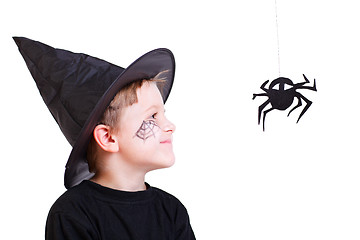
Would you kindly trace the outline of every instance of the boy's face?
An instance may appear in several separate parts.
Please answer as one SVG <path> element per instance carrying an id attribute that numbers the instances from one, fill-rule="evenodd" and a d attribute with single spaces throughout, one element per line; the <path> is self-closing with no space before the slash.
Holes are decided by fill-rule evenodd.
<path id="1" fill-rule="evenodd" d="M 147 172 L 156 169 L 169 167 L 173 165 L 175 158 L 172 146 L 172 134 L 175 130 L 175 126 L 165 117 L 163 99 L 155 83 L 145 82 L 142 87 L 137 90 L 138 102 L 128 107 L 125 107 L 121 112 L 117 133 L 114 134 L 118 141 L 119 147 L 119 153 L 121 157 L 130 167 L 134 167 L 138 170 Z"/>

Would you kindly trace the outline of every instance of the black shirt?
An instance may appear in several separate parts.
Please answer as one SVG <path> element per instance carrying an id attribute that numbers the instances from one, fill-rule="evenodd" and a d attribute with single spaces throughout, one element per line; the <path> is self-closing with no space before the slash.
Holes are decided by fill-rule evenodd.
<path id="1" fill-rule="evenodd" d="M 180 201 L 173 196 L 157 188 L 152 187 L 147 184 L 147 190 L 136 192 L 128 192 L 111 189 L 87 180 L 65 192 L 54 204 L 50 210 L 47 221 L 46 228 L 46 240 L 80 239 L 83 240 L 91 239 L 144 240 L 159 240 L 182 239 L 191 240 L 196 238 L 191 228 L 187 211 Z"/>

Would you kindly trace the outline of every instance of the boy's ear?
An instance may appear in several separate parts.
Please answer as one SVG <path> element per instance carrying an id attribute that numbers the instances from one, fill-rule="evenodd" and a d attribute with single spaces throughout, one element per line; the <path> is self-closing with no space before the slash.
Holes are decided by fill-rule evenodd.
<path id="1" fill-rule="evenodd" d="M 97 143 L 104 151 L 109 152 L 117 152 L 119 149 L 118 145 L 112 135 L 110 131 L 110 127 L 103 124 L 100 124 L 96 126 L 93 132 L 94 138 Z"/>

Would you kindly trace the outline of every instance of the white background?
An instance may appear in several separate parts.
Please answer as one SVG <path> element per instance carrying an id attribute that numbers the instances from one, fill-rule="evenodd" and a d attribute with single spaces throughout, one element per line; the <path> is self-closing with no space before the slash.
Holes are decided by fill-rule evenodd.
<path id="1" fill-rule="evenodd" d="M 0 229 L 1 239 L 43 239 L 47 212 L 52 204 L 65 190 L 63 183 L 64 167 L 71 149 L 43 102 L 27 68 L 11 36 L 24 36 L 57 47 L 98 57 L 124 67 L 147 51 L 160 47 L 167 47 L 175 53 L 177 69 L 174 87 L 166 106 L 168 116 L 177 126 L 174 140 L 177 162 L 172 168 L 153 172 L 146 177 L 148 182 L 177 196 L 187 207 L 197 239 L 360 239 L 360 168 L 358 148 L 360 129 L 359 105 L 360 69 L 360 8 L 357 1 L 277 0 L 281 75 L 297 82 L 303 81 L 302 73 L 312 82 L 316 79 L 318 91 L 298 90 L 314 103 L 296 125 L 301 107 L 287 117 L 287 111 L 272 111 L 267 116 L 265 133 L 257 123 L 258 106 L 265 101 L 266 97 L 251 98 L 253 93 L 261 93 L 260 85 L 266 80 L 273 80 L 279 76 L 275 10 L 275 1 L 267 0 L 239 1 L 88 1 L 1 1 L 0 12 L 1 119 L 1 168 Z"/>

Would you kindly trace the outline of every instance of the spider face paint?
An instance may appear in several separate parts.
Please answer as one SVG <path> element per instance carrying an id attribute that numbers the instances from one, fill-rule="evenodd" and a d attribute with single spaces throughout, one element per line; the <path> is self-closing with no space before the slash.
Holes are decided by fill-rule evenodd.
<path id="1" fill-rule="evenodd" d="M 154 120 L 144 120 L 142 124 L 135 134 L 135 136 L 143 140 L 144 141 L 149 138 L 151 137 L 155 137 L 155 133 L 160 129 L 159 127 Z"/>

